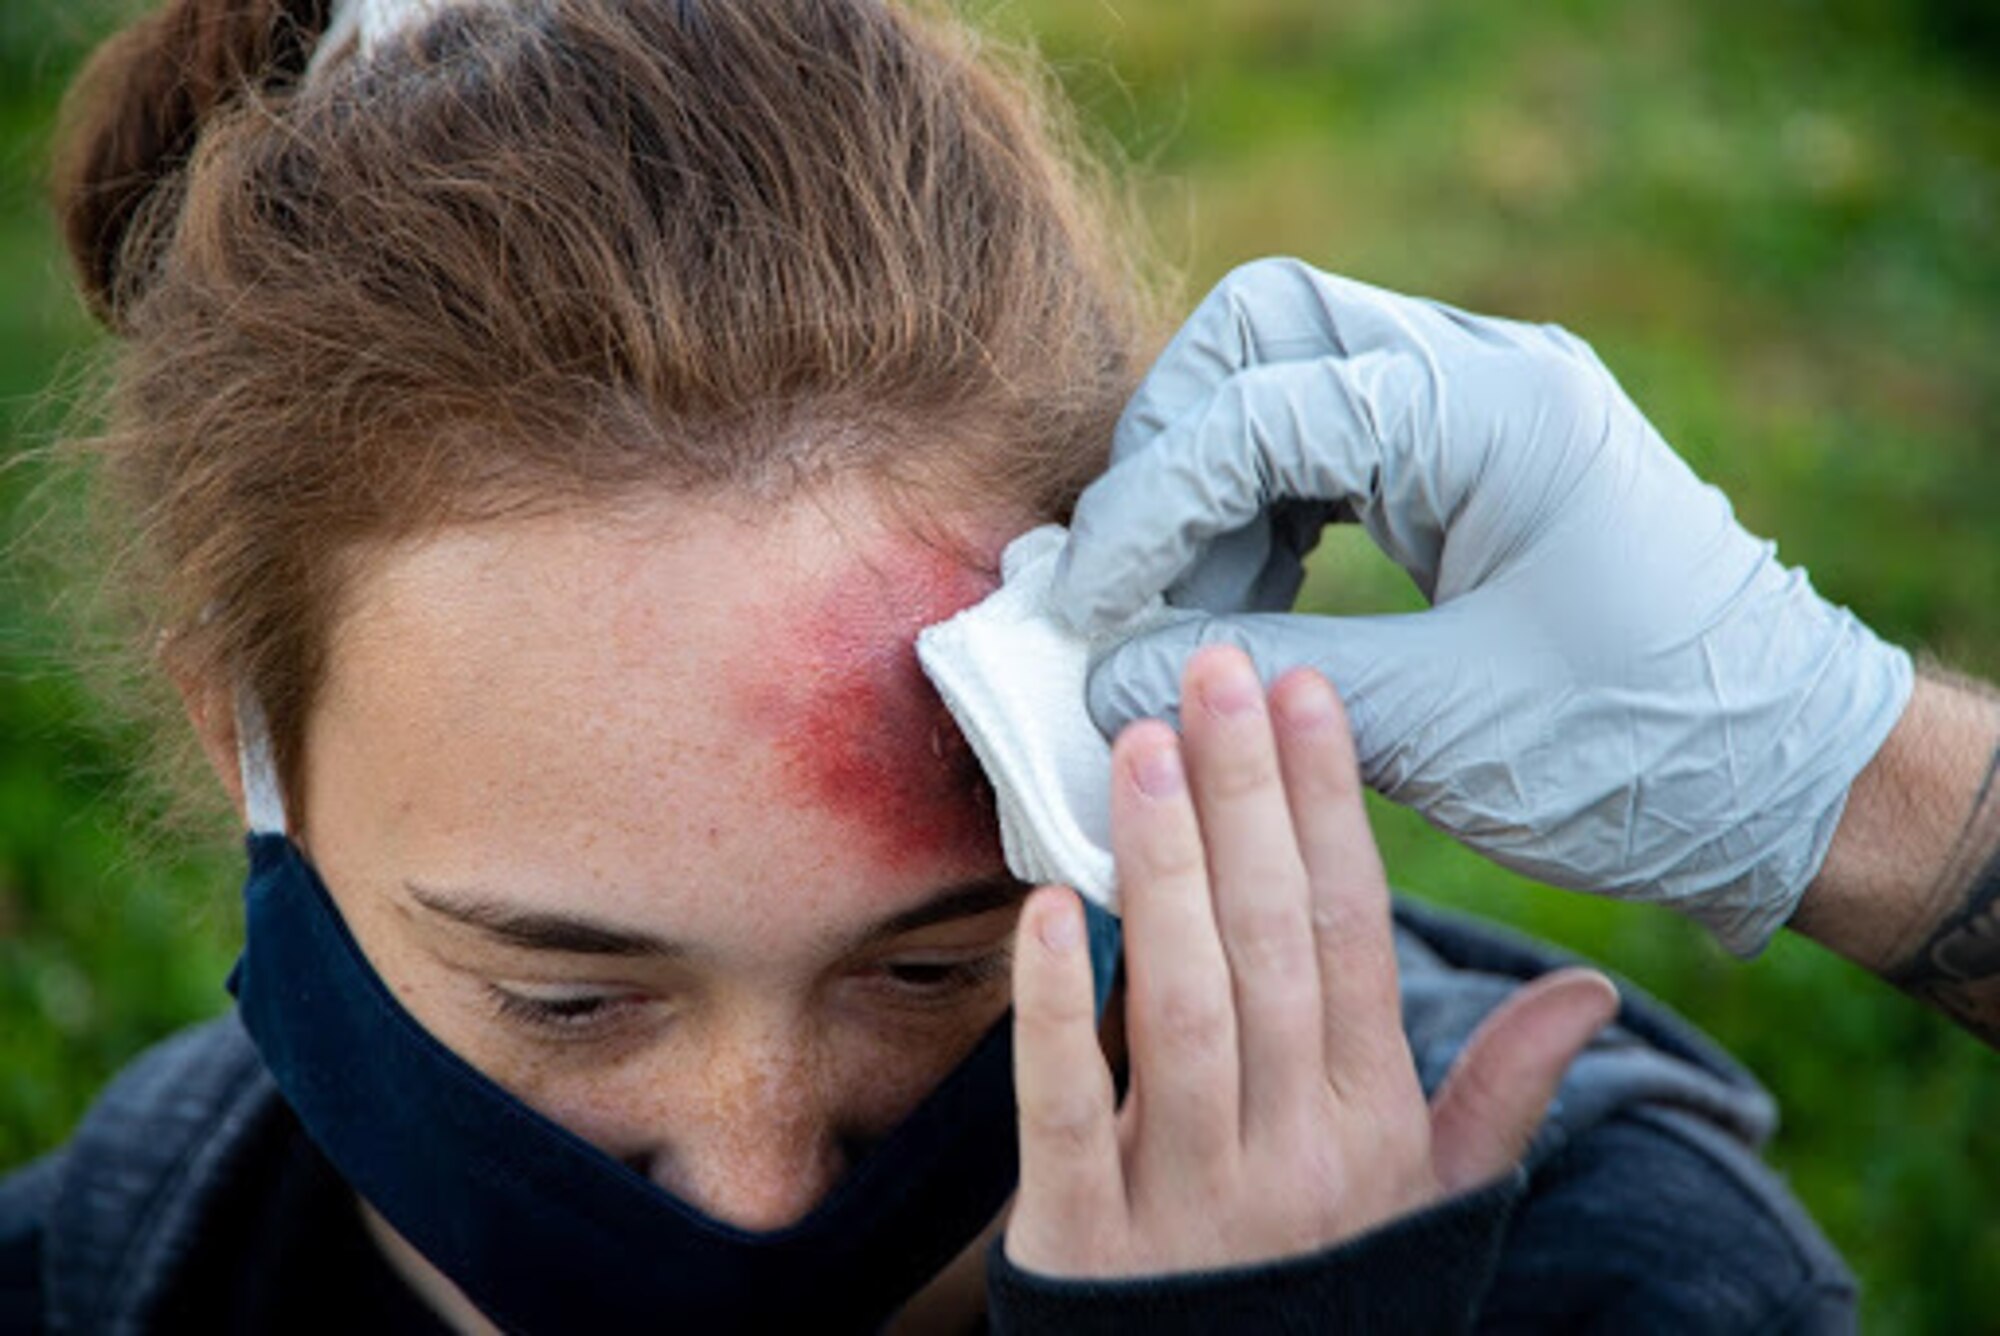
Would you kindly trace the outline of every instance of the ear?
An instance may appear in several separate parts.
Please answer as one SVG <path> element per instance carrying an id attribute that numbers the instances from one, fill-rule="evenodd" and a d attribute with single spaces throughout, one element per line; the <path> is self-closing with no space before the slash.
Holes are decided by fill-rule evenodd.
<path id="1" fill-rule="evenodd" d="M 174 671 L 168 662 L 168 673 L 180 695 L 190 723 L 217 778 L 228 795 L 240 821 L 247 823 L 239 749 L 233 685 L 216 683 Z"/>

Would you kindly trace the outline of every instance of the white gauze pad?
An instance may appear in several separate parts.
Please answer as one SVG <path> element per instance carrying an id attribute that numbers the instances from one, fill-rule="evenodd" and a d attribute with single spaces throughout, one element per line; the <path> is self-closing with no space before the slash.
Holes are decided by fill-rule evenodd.
<path id="1" fill-rule="evenodd" d="M 1002 555 L 1003 586 L 976 606 L 919 633 L 918 658 L 976 755 L 995 792 L 1005 861 L 1013 875 L 1032 884 L 1065 884 L 1114 914 L 1119 910 L 1110 843 L 1111 747 L 1093 724 L 1086 705 L 1086 679 L 1093 654 L 1167 622 L 1200 614 L 1170 609 L 1159 598 L 1116 631 L 1090 638 L 1071 630 L 1050 611 L 1050 586 L 1067 531 L 1052 524 L 1019 536 Z"/>

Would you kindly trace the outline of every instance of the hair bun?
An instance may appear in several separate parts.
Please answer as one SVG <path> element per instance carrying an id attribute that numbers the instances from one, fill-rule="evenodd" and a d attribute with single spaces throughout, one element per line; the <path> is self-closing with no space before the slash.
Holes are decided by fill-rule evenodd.
<path id="1" fill-rule="evenodd" d="M 208 118 L 258 91 L 295 80 L 303 73 L 326 21 L 330 0 L 172 0 L 108 39 L 95 51 L 66 98 L 53 164 L 52 191 L 61 229 L 85 294 L 98 317 L 118 329 L 173 219 L 150 217 L 153 205 L 187 165 Z"/>

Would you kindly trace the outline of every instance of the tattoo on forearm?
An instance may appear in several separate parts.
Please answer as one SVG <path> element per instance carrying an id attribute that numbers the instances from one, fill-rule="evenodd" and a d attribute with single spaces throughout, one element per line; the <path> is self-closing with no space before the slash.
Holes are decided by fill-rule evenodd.
<path id="1" fill-rule="evenodd" d="M 1969 816 L 1958 853 L 1963 854 L 1972 834 L 1978 828 L 1981 813 L 1989 811 L 1989 800 L 1994 797 L 1996 779 L 2000 779 L 2000 749 L 1996 749 L 1994 756 L 1990 761 L 1971 805 Z"/>
<path id="2" fill-rule="evenodd" d="M 1940 902 L 1952 906 L 1910 958 L 1886 976 L 1891 982 L 1950 1015 L 1990 1045 L 2000 1049 L 2000 750 L 1996 750 L 1939 886 Z"/>

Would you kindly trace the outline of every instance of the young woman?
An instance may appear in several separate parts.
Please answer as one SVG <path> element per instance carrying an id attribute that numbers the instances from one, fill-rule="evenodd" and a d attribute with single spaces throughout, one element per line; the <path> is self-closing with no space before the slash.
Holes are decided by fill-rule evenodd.
<path id="1" fill-rule="evenodd" d="M 0 1186 L 0 1291 L 9 1330 L 376 1331 L 1350 1329 L 1819 1330 L 1845 1322 L 1853 1293 L 1843 1267 L 1753 1155 L 1772 1111 L 1749 1077 L 1664 1015 L 1525 943 L 1388 904 L 1340 700 L 1309 670 L 1264 685 L 1241 652 L 1211 648 L 1186 661 L 1179 733 L 1154 719 L 1123 731 L 1112 764 L 1123 932 L 1060 888 L 1030 891 L 1006 876 L 984 784 L 914 662 L 915 632 L 986 595 L 1011 537 L 1069 512 L 1097 473 L 1151 337 L 1135 278 L 1053 110 L 951 18 L 859 0 L 473 0 L 452 4 L 176 0 L 108 43 L 78 85 L 59 167 L 60 208 L 87 295 L 121 341 L 116 411 L 94 454 L 135 538 L 122 559 L 158 661 L 252 836 L 237 1011 L 145 1055 L 108 1090 L 69 1146 Z"/>

